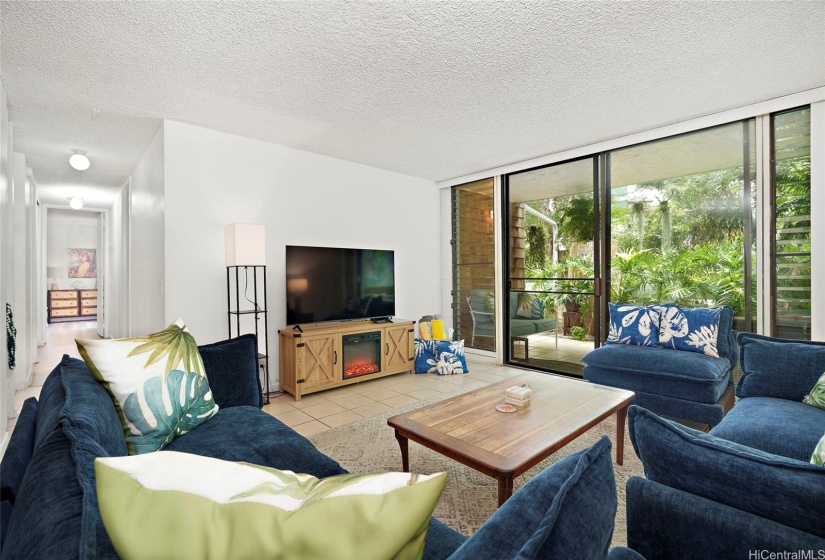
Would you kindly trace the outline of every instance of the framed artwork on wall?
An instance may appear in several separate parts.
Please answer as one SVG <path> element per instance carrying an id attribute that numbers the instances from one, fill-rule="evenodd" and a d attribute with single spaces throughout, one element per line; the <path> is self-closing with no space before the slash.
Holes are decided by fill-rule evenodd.
<path id="1" fill-rule="evenodd" d="M 96 249 L 88 249 L 81 248 L 77 249 L 69 249 L 68 268 L 68 274 L 69 278 L 96 278 Z"/>

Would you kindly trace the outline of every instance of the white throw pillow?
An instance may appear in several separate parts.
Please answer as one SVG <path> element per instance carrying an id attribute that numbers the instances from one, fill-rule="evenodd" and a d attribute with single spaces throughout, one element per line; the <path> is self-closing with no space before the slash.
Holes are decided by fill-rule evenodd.
<path id="1" fill-rule="evenodd" d="M 160 332 L 141 337 L 107 340 L 76 339 L 78 350 L 94 376 L 110 394 L 120 417 L 129 454 L 140 454 L 161 450 L 174 438 L 187 432 L 217 414 L 218 406 L 213 399 L 197 344 L 182 321 L 178 319 L 166 329 Z"/>

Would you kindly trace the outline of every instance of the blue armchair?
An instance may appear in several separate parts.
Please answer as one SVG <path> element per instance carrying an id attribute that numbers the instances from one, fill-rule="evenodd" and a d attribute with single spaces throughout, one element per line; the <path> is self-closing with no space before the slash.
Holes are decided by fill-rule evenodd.
<path id="1" fill-rule="evenodd" d="M 734 390 L 732 380 L 732 371 L 737 362 L 736 332 L 732 330 L 733 310 L 723 306 L 720 313 L 717 337 L 719 358 L 700 353 L 666 349 L 653 346 L 640 346 L 628 344 L 607 344 L 588 353 L 582 360 L 586 365 L 583 371 L 584 379 L 596 383 L 634 391 L 636 395 L 635 404 L 661 415 L 712 427 L 718 424 L 734 404 Z"/>

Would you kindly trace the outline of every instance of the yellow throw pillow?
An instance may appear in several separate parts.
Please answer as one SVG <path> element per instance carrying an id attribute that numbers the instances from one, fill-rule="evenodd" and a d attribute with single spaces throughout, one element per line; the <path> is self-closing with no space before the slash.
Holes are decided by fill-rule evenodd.
<path id="1" fill-rule="evenodd" d="M 433 339 L 431 331 L 430 322 L 419 322 L 419 340 L 431 340 Z"/>
<path id="2" fill-rule="evenodd" d="M 215 415 L 218 409 L 211 392 L 197 344 L 182 320 L 178 319 L 165 330 L 141 337 L 107 340 L 76 339 L 78 350 L 95 378 L 104 386 L 109 393 L 120 417 L 128 451 L 131 455 L 154 452 L 164 448 L 176 437 L 186 433 Z"/>
<path id="3" fill-rule="evenodd" d="M 166 558 L 175 559 L 226 558 L 284 558 L 295 559 L 372 558 L 421 559 L 431 515 L 445 487 L 446 473 L 420 475 L 408 473 L 348 474 L 319 479 L 310 475 L 170 451 L 163 451 L 144 455 L 95 459 L 96 488 L 101 517 L 118 555 L 125 559 Z"/>
<path id="4" fill-rule="evenodd" d="M 431 323 L 432 335 L 433 340 L 446 340 L 447 338 L 443 320 L 439 319 L 434 319 Z"/>

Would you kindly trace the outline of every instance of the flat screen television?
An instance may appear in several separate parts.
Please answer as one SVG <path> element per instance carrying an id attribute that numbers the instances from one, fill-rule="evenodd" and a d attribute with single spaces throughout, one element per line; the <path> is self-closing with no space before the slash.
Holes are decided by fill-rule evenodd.
<path id="1" fill-rule="evenodd" d="M 294 324 L 330 321 L 387 318 L 395 315 L 394 251 L 388 250 L 294 246 L 286 246 L 286 282 L 287 324 Z"/>

